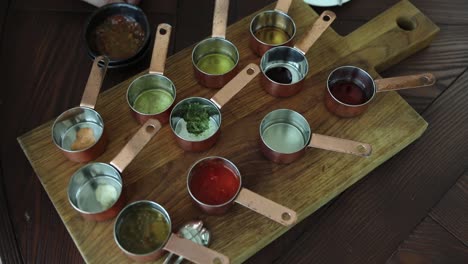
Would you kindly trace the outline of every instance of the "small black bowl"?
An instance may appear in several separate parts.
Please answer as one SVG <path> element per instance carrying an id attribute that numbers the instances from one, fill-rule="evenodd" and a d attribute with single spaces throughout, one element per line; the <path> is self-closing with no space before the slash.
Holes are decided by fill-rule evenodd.
<path id="1" fill-rule="evenodd" d="M 92 13 L 86 22 L 83 37 L 89 55 L 94 61 L 94 58 L 100 55 L 107 55 L 105 54 L 100 54 L 96 49 L 91 36 L 95 29 L 99 25 L 107 18 L 114 15 L 121 15 L 131 17 L 135 19 L 135 21 L 139 23 L 145 33 L 145 38 L 143 44 L 135 55 L 124 59 L 110 59 L 108 66 L 108 68 L 117 68 L 127 66 L 135 63 L 142 59 L 148 51 L 151 33 L 150 26 L 146 16 L 140 8 L 136 6 L 124 3 L 114 3 L 103 6 Z"/>

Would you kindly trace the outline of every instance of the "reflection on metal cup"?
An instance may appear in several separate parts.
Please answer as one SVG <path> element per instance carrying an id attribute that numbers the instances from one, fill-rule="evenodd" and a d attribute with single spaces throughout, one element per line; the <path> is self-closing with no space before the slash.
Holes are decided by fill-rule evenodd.
<path id="1" fill-rule="evenodd" d="M 94 221 L 104 221 L 115 217 L 123 207 L 125 203 L 125 197 L 122 192 L 123 188 L 122 179 L 119 171 L 109 164 L 100 163 L 91 163 L 84 166 L 72 175 L 68 188 L 68 198 L 71 205 L 82 215 L 84 219 Z"/>
<path id="2" fill-rule="evenodd" d="M 259 130 L 260 138 L 260 149 L 264 156 L 275 163 L 288 164 L 298 159 L 304 155 L 306 148 L 312 147 L 360 156 L 369 156 L 373 148 L 368 144 L 350 140 L 321 135 L 313 133 L 307 120 L 300 114 L 292 110 L 286 109 L 277 109 L 267 114 L 261 122 Z"/>
<path id="3" fill-rule="evenodd" d="M 56 119 L 52 127 L 52 138 L 54 143 L 69 160 L 77 162 L 85 162 L 93 160 L 101 155 L 105 150 L 107 143 L 107 136 L 104 127 L 104 123 L 101 116 L 93 109 L 86 107 L 75 107 L 64 112 Z M 86 142 L 79 144 L 79 139 L 77 140 L 83 132 L 86 132 Z"/>
<path id="4" fill-rule="evenodd" d="M 281 46 L 283 47 L 276 47 L 269 50 L 261 57 L 260 66 L 262 72 L 261 83 L 263 88 L 270 94 L 277 97 L 288 97 L 296 94 L 301 91 L 305 77 L 307 76 L 309 67 L 307 59 L 301 52 L 294 48 Z"/>

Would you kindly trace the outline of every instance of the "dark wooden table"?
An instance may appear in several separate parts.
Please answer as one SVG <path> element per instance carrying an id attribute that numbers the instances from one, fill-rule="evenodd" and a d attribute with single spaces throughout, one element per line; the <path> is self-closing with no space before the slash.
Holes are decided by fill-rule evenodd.
<path id="1" fill-rule="evenodd" d="M 429 122 L 429 128 L 421 138 L 250 259 L 250 263 L 468 263 L 468 11 L 468 0 L 414 0 L 413 3 L 442 29 L 430 47 L 382 73 L 383 77 L 427 71 L 434 72 L 438 78 L 437 85 L 431 88 L 408 91 L 399 93 Z M 1 118 L 0 227 L 0 263 L 83 263 L 82 259 L 17 142 L 16 137 L 55 117 L 66 109 L 79 103 L 91 64 L 81 38 L 83 23 L 94 7 L 77 0 L 1 0 L 0 4 L 1 62 L 2 91 L 0 95 Z M 144 0 L 142 6 L 154 26 L 163 21 L 176 26 L 170 52 L 174 53 L 210 34 L 213 1 L 173 0 Z M 339 16 L 333 27 L 338 33 L 347 34 L 392 5 L 396 0 L 355 0 L 343 6 L 331 9 Z M 271 2 L 267 0 L 248 1 L 231 0 L 229 19 L 232 23 Z M 145 69 L 148 64 L 147 60 L 130 69 L 108 71 L 104 87 L 108 88 Z"/>

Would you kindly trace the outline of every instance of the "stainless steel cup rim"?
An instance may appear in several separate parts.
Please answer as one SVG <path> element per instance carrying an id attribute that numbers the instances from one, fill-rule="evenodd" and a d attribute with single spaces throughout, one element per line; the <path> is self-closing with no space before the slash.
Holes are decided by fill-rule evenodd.
<path id="1" fill-rule="evenodd" d="M 206 140 L 216 134 L 219 130 L 221 126 L 222 118 L 221 112 L 219 107 L 214 103 L 210 100 L 202 97 L 189 97 L 182 100 L 175 105 L 172 110 L 170 114 L 169 121 L 170 126 L 173 133 L 175 135 L 179 138 L 185 141 L 190 142 L 200 142 Z M 178 109 L 180 107 L 184 104 L 193 99 L 201 100 L 202 101 L 206 102 L 218 111 L 219 117 L 219 123 L 217 128 L 212 135 L 206 138 L 203 138 L 199 140 L 189 140 L 180 136 L 175 130 L 175 128 L 172 123 L 171 121 L 173 117 L 173 116 Z"/>
<path id="2" fill-rule="evenodd" d="M 157 203 L 153 201 L 147 200 L 140 200 L 131 203 L 124 207 L 120 212 L 116 218 L 116 220 L 114 223 L 113 236 L 114 234 L 114 240 L 120 249 L 128 255 L 132 256 L 141 257 L 148 256 L 154 254 L 154 253 L 164 249 L 164 247 L 167 243 L 172 233 L 172 224 L 171 219 L 168 213 L 164 207 Z M 167 237 L 160 247 L 148 253 L 142 254 L 133 253 L 124 248 L 120 243 L 118 237 L 118 228 L 123 217 L 128 213 L 131 208 L 136 206 L 148 206 L 160 212 L 166 219 L 169 226 L 169 232 Z"/>
<path id="3" fill-rule="evenodd" d="M 360 107 L 370 103 L 373 99 L 374 98 L 377 91 L 376 86 L 374 80 L 370 74 L 366 71 L 359 67 L 354 66 L 350 65 L 344 65 L 346 66 L 341 66 L 336 68 L 331 72 L 327 78 L 327 83 L 326 81 L 327 87 L 327 91 L 330 96 L 338 103 L 345 106 L 350 107 Z M 372 90 L 372 96 L 369 98 L 365 100 L 367 101 L 361 104 L 356 104 L 356 105 L 344 103 L 334 96 L 330 89 L 330 85 L 329 84 L 333 74 L 340 70 L 344 70 L 342 69 L 355 69 L 357 70 L 366 76 L 371 81 L 373 85 Z"/>
<path id="4" fill-rule="evenodd" d="M 52 126 L 52 138 L 54 143 L 57 147 L 63 151 L 70 153 L 80 153 L 85 151 L 95 146 L 99 141 L 103 135 L 104 132 L 98 137 L 96 139 L 94 143 L 90 146 L 84 149 L 76 150 L 72 150 L 63 148 L 56 140 L 54 136 L 54 132 L 57 124 L 62 117 L 74 111 L 79 109 L 83 109 L 85 111 L 90 111 L 96 114 L 96 115 L 99 119 L 100 123 L 99 123 L 104 131 L 104 122 L 101 116 L 97 111 L 92 108 L 91 108 L 84 106 L 78 106 L 69 109 L 60 114 L 55 120 Z"/>
<path id="5" fill-rule="evenodd" d="M 296 34 L 296 26 L 294 21 L 288 14 L 278 10 L 266 10 L 264 11 L 259 13 L 251 20 L 250 27 L 250 31 L 251 35 L 255 38 L 255 40 L 262 44 L 274 47 L 283 45 L 294 39 L 294 38 Z M 254 28 L 253 30 L 254 22 L 262 15 L 266 14 L 269 13 L 273 13 L 282 15 L 288 19 L 291 22 L 293 30 L 293 33 L 288 40 L 282 43 L 278 44 L 272 44 L 266 43 L 258 39 L 255 35 Z"/>
<path id="6" fill-rule="evenodd" d="M 308 70 L 309 66 L 307 58 L 303 53 L 296 48 L 287 46 L 277 46 L 272 48 L 265 52 L 265 53 L 261 58 L 259 66 L 264 77 L 269 81 L 275 84 L 284 86 L 288 86 L 293 85 L 302 81 L 306 78 L 308 74 Z M 289 50 L 294 52 L 303 57 L 305 63 L 307 67 L 307 71 L 305 73 L 302 77 L 302 78 L 297 81 L 296 82 L 287 84 L 276 82 L 268 77 L 265 72 L 268 68 L 263 64 L 269 64 L 265 61 L 268 53 L 272 53 L 281 50 Z"/>
<path id="7" fill-rule="evenodd" d="M 140 76 L 133 80 L 130 84 L 127 90 L 126 97 L 127 103 L 130 108 L 135 112 L 141 115 L 146 116 L 151 116 L 163 113 L 164 112 L 168 109 L 174 104 L 176 97 L 176 88 L 173 82 L 167 77 L 163 75 L 155 73 L 149 73 Z M 129 98 L 129 94 L 132 87 L 133 87 L 134 83 L 143 78 L 148 78 L 146 77 L 157 78 L 161 78 L 167 80 L 171 85 L 171 90 L 173 90 L 174 95 L 171 103 L 168 107 L 161 111 L 157 113 L 148 114 L 139 112 L 134 108 L 130 102 Z"/>
<path id="8" fill-rule="evenodd" d="M 261 139 L 263 143 L 270 151 L 281 154 L 293 154 L 303 150 L 304 149 L 309 145 L 312 135 L 312 131 L 308 122 L 303 115 L 293 110 L 287 109 L 277 109 L 268 113 L 262 120 L 259 127 L 259 134 Z M 272 115 L 273 115 L 279 112 L 285 112 L 290 113 L 290 114 L 295 116 L 300 119 L 302 123 L 306 125 L 306 129 L 310 134 L 310 135 L 308 140 L 304 140 L 304 143 L 302 148 L 296 151 L 288 152 L 283 152 L 276 150 L 272 149 L 266 142 L 264 138 L 264 132 L 265 132 L 262 128 L 265 123 L 270 119 Z M 300 131 L 304 138 L 305 138 L 304 132 Z M 293 126 L 292 122 L 285 122 Z M 269 127 L 272 125 L 279 123 L 279 121 L 268 126 Z"/>
<path id="9" fill-rule="evenodd" d="M 191 198 L 199 204 L 206 207 L 217 208 L 218 208 L 232 204 L 239 194 L 241 189 L 242 189 L 242 179 L 241 174 L 237 167 L 234 163 L 227 159 L 223 157 L 217 156 L 210 156 L 201 159 L 195 162 L 190 168 L 187 174 L 187 189 Z M 198 199 L 196 197 L 191 191 L 190 188 L 190 181 L 192 176 L 191 173 L 196 166 L 202 163 L 211 160 L 221 160 L 230 166 L 234 171 L 239 180 L 239 186 L 237 191 L 230 200 L 222 204 L 213 205 L 204 203 Z"/>
<path id="10" fill-rule="evenodd" d="M 122 196 L 122 191 L 120 193 L 118 197 L 114 203 L 107 208 L 100 211 L 95 212 L 91 212 L 85 211 L 81 209 L 76 205 L 72 202 L 71 195 L 71 190 L 74 177 L 77 177 L 78 173 L 83 171 L 87 168 L 99 165 L 108 167 L 112 169 L 119 177 L 118 179 L 120 183 L 121 185 L 122 183 L 122 189 L 123 191 L 123 184 L 121 176 L 121 173 L 115 168 L 111 165 L 106 163 L 100 162 L 93 162 L 85 165 L 81 167 L 71 176 L 68 187 L 67 191 L 67 195 L 69 203 L 70 203 L 75 210 L 82 214 L 89 215 L 96 215 L 104 212 L 108 210 L 114 206 L 120 198 L 121 194 Z"/>
<path id="11" fill-rule="evenodd" d="M 233 43 L 226 39 L 221 37 L 211 37 L 205 39 L 201 41 L 193 48 L 192 53 L 192 63 L 195 68 L 199 71 L 208 76 L 221 76 L 226 74 L 230 72 L 236 68 L 239 62 L 240 58 L 240 56 L 237 48 Z M 195 52 L 200 46 L 213 39 L 222 41 L 224 43 L 234 48 L 237 58 L 234 65 L 231 70 L 223 74 L 213 74 L 207 73 L 201 70 L 197 65 L 194 58 L 195 56 Z"/>

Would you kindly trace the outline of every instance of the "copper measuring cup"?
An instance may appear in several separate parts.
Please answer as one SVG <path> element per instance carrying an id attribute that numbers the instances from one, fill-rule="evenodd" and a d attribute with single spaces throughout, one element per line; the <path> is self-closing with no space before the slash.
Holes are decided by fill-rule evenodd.
<path id="1" fill-rule="evenodd" d="M 327 90 L 325 93 L 325 107 L 332 113 L 341 117 L 355 117 L 367 110 L 369 104 L 378 92 L 425 87 L 434 85 L 435 81 L 435 75 L 428 73 L 374 80 L 367 72 L 360 68 L 353 66 L 342 66 L 332 71 L 328 77 L 327 82 Z"/>
<path id="2" fill-rule="evenodd" d="M 292 110 L 286 109 L 277 109 L 267 114 L 260 123 L 260 148 L 265 157 L 276 163 L 288 164 L 298 159 L 304 155 L 306 148 L 311 147 L 360 156 L 369 156 L 372 151 L 371 145 L 355 141 L 344 139 L 313 133 L 307 120 L 300 114 Z"/>
<path id="3" fill-rule="evenodd" d="M 121 211 L 116 220 L 114 226 L 114 239 L 119 247 L 127 256 L 136 261 L 140 262 L 144 262 L 158 259 L 162 257 L 166 251 L 173 253 L 195 263 L 205 264 L 206 263 L 213 263 L 226 264 L 230 262 L 228 257 L 215 251 L 184 238 L 179 237 L 177 234 L 171 233 L 172 227 L 172 223 L 168 212 L 160 205 L 151 201 L 142 200 L 134 202 L 128 205 Z M 132 210 L 145 208 L 148 209 L 155 210 L 164 216 L 169 231 L 164 241 L 160 247 L 156 248 L 150 252 L 145 254 L 137 254 L 126 249 L 121 240 L 119 230 L 125 218 L 132 214 Z"/>
<path id="4" fill-rule="evenodd" d="M 165 64 L 172 27 L 168 24 L 158 24 L 149 72 L 149 73 L 136 78 L 129 86 L 126 98 L 129 106 L 135 119 L 141 124 L 145 123 L 149 118 L 157 119 L 163 124 L 168 122 L 170 112 L 174 103 L 176 96 L 176 88 L 172 81 L 164 75 Z M 141 109 L 137 109 L 137 105 L 143 104 L 144 101 L 146 110 Z M 146 98 L 141 96 L 147 96 Z"/>
<path id="5" fill-rule="evenodd" d="M 210 215 L 218 215 L 226 213 L 234 203 L 240 204 L 247 208 L 265 216 L 276 222 L 286 226 L 294 224 L 297 220 L 296 212 L 249 190 L 246 188 L 242 187 L 242 177 L 237 167 L 230 161 L 222 157 L 213 156 L 202 159 L 196 162 L 189 170 L 187 180 L 187 188 L 192 199 L 202 211 Z M 222 167 L 234 174 L 237 181 L 237 188 L 230 199 L 223 203 L 217 204 L 211 204 L 201 199 L 201 192 L 205 191 L 216 191 L 223 192 L 226 190 L 221 190 L 222 186 L 217 186 L 213 188 L 203 188 L 203 185 L 199 188 L 193 186 L 194 179 L 194 175 L 196 175 L 197 170 L 209 168 Z M 221 182 L 218 178 L 217 183 Z M 211 177 L 211 175 L 206 176 Z"/>
<path id="6" fill-rule="evenodd" d="M 68 199 L 73 208 L 81 214 L 84 219 L 94 221 L 104 221 L 115 217 L 123 207 L 125 203 L 125 197 L 123 194 L 123 186 L 121 174 L 128 165 L 150 140 L 160 129 L 161 125 L 159 121 L 150 118 L 136 133 L 124 147 L 110 163 L 95 162 L 87 164 L 76 171 L 71 178 L 68 187 Z"/>
<path id="7" fill-rule="evenodd" d="M 220 133 L 221 121 L 221 108 L 258 74 L 260 70 L 256 64 L 252 63 L 248 65 L 237 75 L 210 99 L 199 97 L 191 97 L 184 99 L 175 105 L 170 115 L 170 126 L 178 144 L 181 148 L 187 151 L 203 151 L 208 149 L 215 144 Z M 187 129 L 187 124 L 184 118 L 187 112 L 189 106 L 196 104 L 201 105 L 202 108 L 205 108 L 209 116 L 209 128 L 199 135 L 191 134 Z"/>
<path id="8" fill-rule="evenodd" d="M 101 86 L 106 72 L 109 59 L 103 56 L 98 56 L 94 60 L 88 80 L 79 106 L 67 110 L 57 117 L 52 126 L 52 138 L 54 143 L 69 160 L 76 162 L 87 162 L 96 158 L 104 152 L 107 144 L 107 136 L 105 132 L 103 119 L 94 109 Z M 101 63 L 104 65 L 101 69 L 99 65 Z"/>
<path id="9" fill-rule="evenodd" d="M 261 56 L 270 49 L 277 46 L 292 46 L 292 41 L 296 32 L 296 27 L 292 18 L 287 14 L 292 1 L 293 0 L 278 0 L 274 10 L 270 10 L 264 11 L 256 15 L 252 20 L 250 26 L 250 47 L 256 55 Z"/>
<path id="10" fill-rule="evenodd" d="M 226 32 L 226 28 L 228 16 L 229 0 L 216 0 L 213 21 L 212 36 L 198 43 L 194 48 L 192 54 L 192 61 L 195 77 L 201 85 L 210 88 L 221 88 L 227 83 L 236 75 L 239 58 L 239 53 L 235 45 L 225 38 Z"/>
<path id="11" fill-rule="evenodd" d="M 314 23 L 312 27 L 300 41 L 293 47 L 281 46 L 272 48 L 263 55 L 260 62 L 260 68 L 262 72 L 261 83 L 263 88 L 270 94 L 276 97 L 288 97 L 296 94 L 302 90 L 303 82 L 307 76 L 309 68 L 308 62 L 305 55 L 310 48 L 330 25 L 335 20 L 336 16 L 332 11 L 324 11 Z"/>

